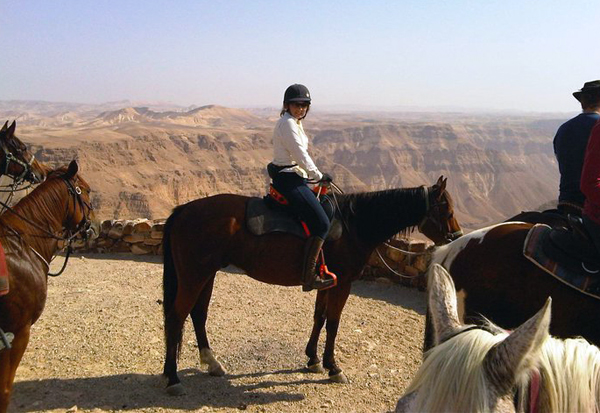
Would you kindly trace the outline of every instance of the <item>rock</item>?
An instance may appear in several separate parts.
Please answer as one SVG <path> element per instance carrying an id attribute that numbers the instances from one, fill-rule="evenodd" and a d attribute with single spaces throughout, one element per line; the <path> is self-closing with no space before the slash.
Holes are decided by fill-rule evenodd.
<path id="1" fill-rule="evenodd" d="M 419 272 L 415 267 L 408 265 L 404 268 L 404 274 L 408 276 L 412 276 L 415 277 L 419 275 Z"/>
<path id="2" fill-rule="evenodd" d="M 133 229 L 133 233 L 145 233 L 150 232 L 152 227 L 151 223 L 147 220 L 143 221 L 142 221 L 135 224 Z"/>
<path id="3" fill-rule="evenodd" d="M 409 246 L 409 251 L 414 252 L 422 252 L 426 251 L 427 246 L 426 242 L 422 241 L 412 241 Z"/>
<path id="4" fill-rule="evenodd" d="M 404 258 L 404 254 L 400 251 L 396 249 L 392 248 L 387 248 L 386 251 L 386 256 L 395 262 L 399 262 L 403 260 Z"/>
<path id="5" fill-rule="evenodd" d="M 143 242 L 144 245 L 154 246 L 162 243 L 162 238 L 160 239 L 150 238 L 146 238 Z"/>
<path id="6" fill-rule="evenodd" d="M 154 239 L 157 239 L 162 240 L 163 236 L 163 232 L 161 231 L 156 231 L 153 229 L 150 234 L 150 237 Z"/>
<path id="7" fill-rule="evenodd" d="M 123 234 L 124 225 L 123 222 L 116 221 L 111 228 L 108 233 L 108 237 L 114 239 L 118 239 L 122 238 Z"/>
<path id="8" fill-rule="evenodd" d="M 123 230 L 123 235 L 125 236 L 130 234 L 134 231 L 133 230 L 135 223 L 134 221 L 128 220 L 125 224 Z"/>
<path id="9" fill-rule="evenodd" d="M 99 248 L 109 248 L 114 244 L 114 240 L 110 238 L 99 238 L 96 243 L 96 246 Z"/>
<path id="10" fill-rule="evenodd" d="M 164 226 L 165 226 L 164 222 L 158 222 L 153 225 L 151 229 L 154 232 L 161 232 L 161 234 L 164 230 Z"/>
<path id="11" fill-rule="evenodd" d="M 132 244 L 131 247 L 131 251 L 133 254 L 140 255 L 150 254 L 153 251 L 152 246 L 148 246 L 143 244 L 144 243 L 140 243 L 136 244 Z"/>
<path id="12" fill-rule="evenodd" d="M 111 219 L 109 220 L 103 220 L 100 226 L 100 236 L 107 236 L 108 233 L 112 227 L 114 222 L 115 221 Z"/>
<path id="13" fill-rule="evenodd" d="M 141 242 L 143 242 L 145 239 L 144 235 L 136 233 L 128 235 L 127 235 L 123 237 L 123 241 L 127 242 L 128 243 L 133 244 Z"/>

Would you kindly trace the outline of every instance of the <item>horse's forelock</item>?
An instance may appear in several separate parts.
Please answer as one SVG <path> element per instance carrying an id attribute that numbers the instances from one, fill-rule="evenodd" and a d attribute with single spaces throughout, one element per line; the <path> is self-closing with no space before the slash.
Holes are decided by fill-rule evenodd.
<path id="1" fill-rule="evenodd" d="M 438 345 L 426 353 L 424 362 L 405 393 L 418 392 L 411 410 L 416 411 L 470 411 L 475 412 L 492 411 L 499 399 L 496 389 L 488 381 L 483 362 L 490 349 L 505 338 L 507 334 L 494 335 L 484 330 L 476 329 L 458 335 L 449 340 Z"/>

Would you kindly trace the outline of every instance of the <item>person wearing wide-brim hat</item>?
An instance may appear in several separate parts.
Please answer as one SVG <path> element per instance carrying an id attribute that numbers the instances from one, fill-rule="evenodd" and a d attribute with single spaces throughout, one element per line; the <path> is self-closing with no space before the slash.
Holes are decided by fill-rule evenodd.
<path id="1" fill-rule="evenodd" d="M 580 182 L 585 153 L 591 131 L 600 118 L 600 80 L 587 81 L 580 90 L 574 91 L 573 96 L 581 103 L 582 113 L 561 125 L 557 132 L 553 142 L 554 150 L 558 163 L 560 174 L 559 196 L 557 208 L 565 214 L 574 214 L 581 217 L 585 196 L 580 189 Z"/>

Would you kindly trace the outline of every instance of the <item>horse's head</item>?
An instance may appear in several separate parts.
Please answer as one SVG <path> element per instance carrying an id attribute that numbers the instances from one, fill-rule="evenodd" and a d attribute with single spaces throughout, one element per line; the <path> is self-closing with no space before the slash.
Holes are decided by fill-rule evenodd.
<path id="1" fill-rule="evenodd" d="M 7 121 L 0 130 L 0 149 L 3 153 L 3 157 L 0 161 L 0 174 L 8 175 L 18 182 L 26 180 L 32 183 L 39 183 L 43 181 L 50 169 L 36 160 L 34 156 L 20 139 L 15 136 L 16 122 L 14 121 L 9 127 Z"/>
<path id="2" fill-rule="evenodd" d="M 429 299 L 428 304 L 434 327 L 434 338 L 436 346 L 426 353 L 423 364 L 397 405 L 396 412 L 429 411 L 514 411 L 515 407 L 512 402 L 512 391 L 518 379 L 526 376 L 533 366 L 549 333 L 551 298 L 538 313 L 515 330 L 510 334 L 493 325 L 486 330 L 473 326 L 462 325 L 458 317 L 456 295 L 453 281 L 443 267 L 433 263 L 428 278 Z"/>
<path id="3" fill-rule="evenodd" d="M 48 175 L 48 179 L 62 179 L 66 185 L 70 198 L 67 208 L 66 221 L 62 224 L 69 235 L 72 236 L 79 234 L 85 238 L 96 238 L 99 234 L 99 225 L 95 217 L 94 211 L 90 200 L 91 190 L 88 184 L 78 173 L 78 164 L 74 159 L 67 168 L 60 168 L 52 172 Z"/>
<path id="4" fill-rule="evenodd" d="M 446 188 L 447 178 L 440 176 L 437 182 L 431 187 L 427 188 L 427 193 L 426 197 L 427 205 L 425 216 L 419 225 L 419 231 L 428 237 L 437 245 L 447 244 L 462 235 L 462 231 L 454 215 L 454 211 L 452 199 Z"/>

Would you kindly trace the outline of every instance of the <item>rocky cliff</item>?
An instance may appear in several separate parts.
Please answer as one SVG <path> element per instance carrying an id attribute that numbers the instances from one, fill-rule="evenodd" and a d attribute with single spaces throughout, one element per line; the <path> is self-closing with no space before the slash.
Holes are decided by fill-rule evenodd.
<path id="1" fill-rule="evenodd" d="M 76 157 L 80 161 L 82 173 L 94 190 L 93 201 L 101 218 L 165 218 L 174 206 L 199 197 L 224 192 L 258 195 L 264 194 L 268 182 L 264 167 L 271 157 L 271 130 L 278 110 L 269 111 L 268 119 L 261 111 L 249 111 L 213 106 L 205 106 L 193 109 L 138 107 L 108 108 L 69 104 L 55 105 L 37 102 L 29 106 L 22 102 L 0 102 L 0 119 L 17 119 L 19 137 L 34 148 L 36 157 L 52 165 L 61 165 Z M 338 184 L 348 192 L 432 184 L 440 174 L 448 177 L 449 189 L 455 201 L 458 217 L 466 227 L 472 228 L 499 221 L 526 209 L 532 209 L 555 198 L 558 185 L 558 172 L 552 149 L 552 138 L 557 127 L 566 117 L 448 115 L 407 118 L 392 114 L 367 114 L 337 115 L 312 111 L 304 126 L 313 140 L 312 153 L 320 168 L 333 174 Z"/>

